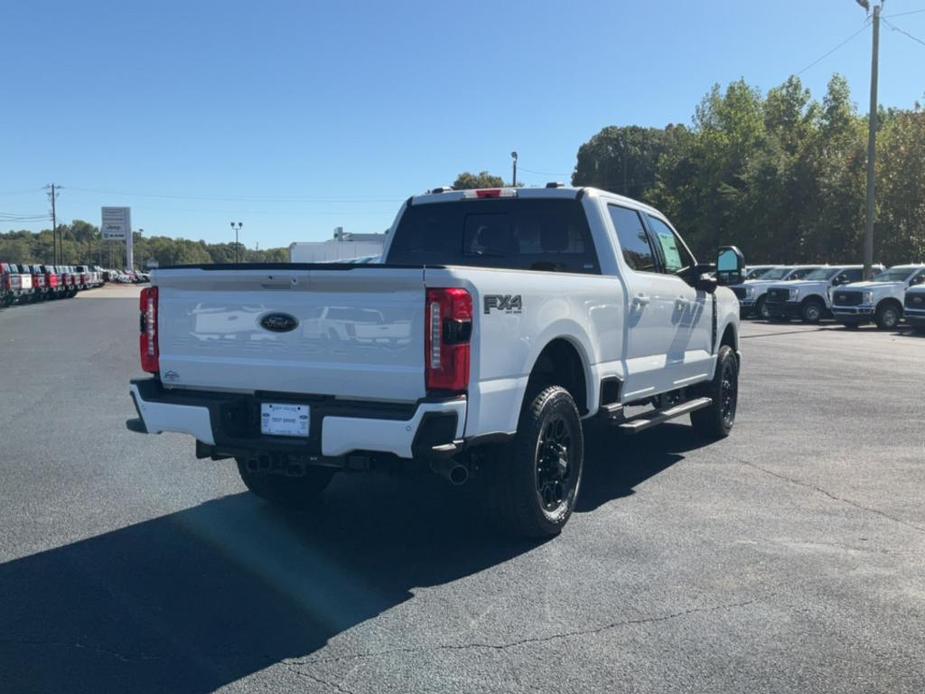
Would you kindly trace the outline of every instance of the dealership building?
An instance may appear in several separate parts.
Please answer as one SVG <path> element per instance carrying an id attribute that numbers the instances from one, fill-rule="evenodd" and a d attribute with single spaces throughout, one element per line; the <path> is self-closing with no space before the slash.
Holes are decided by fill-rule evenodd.
<path id="1" fill-rule="evenodd" d="M 328 262 L 347 261 L 361 258 L 378 257 L 382 255 L 387 233 L 359 233 L 345 232 L 341 226 L 334 229 L 333 238 L 318 242 L 297 242 L 289 245 L 290 262 L 299 263 Z"/>

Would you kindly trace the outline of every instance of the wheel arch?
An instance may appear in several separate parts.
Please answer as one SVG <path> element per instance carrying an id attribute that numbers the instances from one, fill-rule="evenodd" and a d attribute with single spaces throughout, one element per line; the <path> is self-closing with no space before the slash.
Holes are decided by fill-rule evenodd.
<path id="1" fill-rule="evenodd" d="M 590 362 L 582 345 L 569 335 L 559 335 L 547 341 L 532 362 L 524 394 L 522 406 L 533 396 L 545 387 L 551 385 L 560 385 L 570 393 L 575 401 L 581 415 L 585 415 L 592 411 L 596 397 L 594 389 L 588 386 L 594 382 L 590 367 Z"/>
<path id="2" fill-rule="evenodd" d="M 892 305 L 896 307 L 899 311 L 901 317 L 904 312 L 904 308 L 902 302 L 897 299 L 897 297 L 889 296 L 882 299 L 877 303 L 875 311 L 879 312 L 881 308 L 888 305 Z"/>
<path id="3" fill-rule="evenodd" d="M 725 326 L 719 343 L 717 349 L 723 345 L 729 345 L 734 351 L 738 351 L 739 347 L 739 340 L 737 328 L 732 321 Z"/>

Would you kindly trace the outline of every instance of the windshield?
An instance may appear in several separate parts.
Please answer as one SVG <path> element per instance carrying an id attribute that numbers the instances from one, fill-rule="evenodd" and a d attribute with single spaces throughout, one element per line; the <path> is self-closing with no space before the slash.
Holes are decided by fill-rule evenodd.
<path id="1" fill-rule="evenodd" d="M 809 281 L 829 280 L 837 274 L 840 270 L 840 268 L 819 268 L 812 271 L 805 275 L 803 279 Z"/>
<path id="2" fill-rule="evenodd" d="M 787 268 L 774 268 L 764 272 L 760 275 L 760 279 L 765 280 L 777 280 L 784 279 L 791 270 Z M 750 277 L 750 279 L 757 279 L 754 277 Z"/>
<path id="3" fill-rule="evenodd" d="M 898 267 L 887 269 L 875 277 L 870 281 L 877 282 L 903 282 L 907 280 L 921 268 Z"/>

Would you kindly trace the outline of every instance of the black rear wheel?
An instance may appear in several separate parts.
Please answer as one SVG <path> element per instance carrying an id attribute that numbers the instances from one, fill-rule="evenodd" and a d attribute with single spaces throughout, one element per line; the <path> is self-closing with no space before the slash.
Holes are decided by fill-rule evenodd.
<path id="1" fill-rule="evenodd" d="M 579 491 L 583 467 L 583 430 L 577 407 L 569 392 L 559 386 L 550 386 L 535 395 L 523 408 L 515 440 L 505 454 L 496 456 L 492 486 L 496 510 L 505 528 L 517 536 L 542 539 L 559 534 L 571 515 Z"/>

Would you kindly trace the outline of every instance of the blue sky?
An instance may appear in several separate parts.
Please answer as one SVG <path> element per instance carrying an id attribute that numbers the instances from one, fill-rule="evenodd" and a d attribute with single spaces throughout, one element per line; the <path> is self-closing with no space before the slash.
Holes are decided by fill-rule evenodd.
<path id="1" fill-rule="evenodd" d="M 59 199 L 59 219 L 83 218 L 98 224 L 100 205 L 131 205 L 134 225 L 147 233 L 216 241 L 230 239 L 229 221 L 243 221 L 242 242 L 261 248 L 329 237 L 337 224 L 351 231 L 381 231 L 389 225 L 400 202 L 410 194 L 451 181 L 460 170 L 488 170 L 510 176 L 510 150 L 520 152 L 520 178 L 529 185 L 568 179 L 579 145 L 605 125 L 688 123 L 696 104 L 715 81 L 724 84 L 741 77 L 765 90 L 804 68 L 862 26 L 865 12 L 852 0 L 757 1 L 610 0 L 598 2 L 361 2 L 163 0 L 159 3 L 82 1 L 8 0 L 0 8 L 0 212 L 19 215 L 43 214 L 49 207 L 41 187 L 52 181 L 64 186 Z M 885 26 L 882 33 L 880 101 L 887 106 L 909 107 L 925 98 L 925 47 Z M 835 70 L 848 76 L 856 103 L 865 110 L 869 85 L 870 34 L 868 30 L 800 76 L 818 97 Z M 887 0 L 884 12 L 898 26 L 925 41 L 925 0 Z M 44 228 L 48 223 L 0 224 L 0 228 Z"/>

